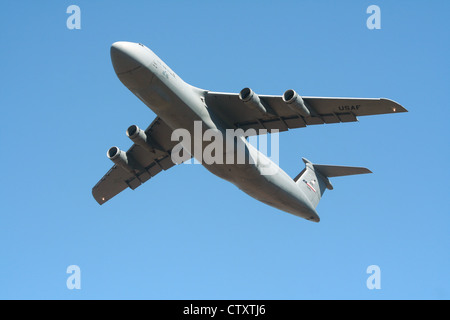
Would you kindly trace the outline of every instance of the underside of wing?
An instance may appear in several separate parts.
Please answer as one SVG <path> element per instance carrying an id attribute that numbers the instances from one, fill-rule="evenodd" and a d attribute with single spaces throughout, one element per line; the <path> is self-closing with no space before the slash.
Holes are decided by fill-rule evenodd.
<path id="1" fill-rule="evenodd" d="M 304 127 L 311 125 L 358 121 L 357 117 L 360 116 L 407 112 L 407 110 L 397 103 L 391 100 L 382 98 L 341 98 L 319 97 L 299 97 L 301 102 L 301 107 L 296 107 L 283 96 L 258 95 L 256 101 L 259 102 L 259 107 L 251 100 L 247 101 L 241 96 L 244 90 L 252 90 L 245 88 L 240 94 L 234 93 L 206 92 L 206 103 L 211 110 L 225 121 L 231 128 L 254 129 L 259 130 L 261 129 L 285 131 L 289 129 Z M 292 96 L 296 95 L 295 91 L 287 90 L 292 92 Z"/>
<path id="2" fill-rule="evenodd" d="M 132 140 L 136 140 L 135 144 L 126 152 L 121 151 L 116 147 L 111 148 L 108 152 L 108 156 L 116 163 L 113 166 L 92 189 L 92 193 L 96 201 L 100 204 L 104 203 L 127 188 L 133 189 L 133 190 L 162 171 L 171 168 L 174 164 L 171 158 L 171 153 L 172 149 L 177 142 L 171 141 L 172 130 L 161 118 L 156 118 L 152 123 L 145 131 L 145 135 L 140 132 L 138 126 L 131 126 L 127 132 Z M 137 133 L 141 133 L 141 141 L 134 137 Z"/>

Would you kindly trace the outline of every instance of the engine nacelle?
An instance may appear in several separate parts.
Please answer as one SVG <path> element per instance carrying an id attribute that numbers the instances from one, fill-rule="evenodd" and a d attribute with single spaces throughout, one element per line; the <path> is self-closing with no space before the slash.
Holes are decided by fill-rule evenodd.
<path id="1" fill-rule="evenodd" d="M 111 147 L 107 152 L 107 155 L 109 159 L 115 163 L 116 165 L 120 166 L 130 173 L 134 174 L 134 170 L 129 164 L 128 159 L 126 153 L 119 149 L 118 147 L 114 146 L 115 147 Z"/>
<path id="2" fill-rule="evenodd" d="M 303 100 L 294 90 L 290 89 L 291 90 L 288 90 L 284 93 L 282 98 L 289 108 L 290 108 L 295 112 L 299 114 L 304 117 L 308 117 L 312 115 L 309 109 L 306 105 Z"/>
<path id="3" fill-rule="evenodd" d="M 149 145 L 147 141 L 148 138 L 145 132 L 146 131 L 141 130 L 137 125 L 132 125 L 127 129 L 126 133 L 129 138 L 136 144 L 140 146 L 146 150 L 154 153 L 154 148 L 153 148 Z"/>
<path id="4" fill-rule="evenodd" d="M 239 96 L 240 100 L 247 104 L 252 108 L 262 113 L 267 113 L 267 110 L 261 102 L 260 99 L 257 94 L 256 94 L 249 88 L 245 88 L 240 91 Z"/>

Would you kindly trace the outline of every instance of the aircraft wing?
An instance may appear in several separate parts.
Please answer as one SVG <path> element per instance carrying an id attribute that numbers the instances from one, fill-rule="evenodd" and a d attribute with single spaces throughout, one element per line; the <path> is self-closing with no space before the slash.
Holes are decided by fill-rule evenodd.
<path id="1" fill-rule="evenodd" d="M 116 164 L 108 171 L 92 189 L 92 193 L 96 201 L 101 205 L 128 187 L 133 190 L 160 172 L 168 169 L 174 166 L 171 157 L 171 151 L 177 142 L 171 140 L 172 129 L 161 119 L 158 116 L 145 131 L 150 148 L 145 148 L 135 143 L 126 153 L 127 158 L 132 165 L 133 171 L 127 170 L 121 166 Z"/>
<path id="2" fill-rule="evenodd" d="M 305 117 L 296 112 L 283 101 L 282 96 L 258 95 L 261 102 L 267 109 L 267 113 L 263 113 L 251 107 L 240 99 L 237 93 L 208 92 L 205 97 L 207 106 L 217 115 L 233 128 L 252 129 L 266 129 L 268 130 L 277 129 L 281 132 L 290 129 L 304 127 L 310 125 L 323 124 L 358 121 L 357 117 L 361 116 L 394 113 L 407 112 L 407 110 L 397 103 L 391 100 L 383 98 L 341 98 L 319 97 L 301 97 L 311 112 L 311 116 Z"/>

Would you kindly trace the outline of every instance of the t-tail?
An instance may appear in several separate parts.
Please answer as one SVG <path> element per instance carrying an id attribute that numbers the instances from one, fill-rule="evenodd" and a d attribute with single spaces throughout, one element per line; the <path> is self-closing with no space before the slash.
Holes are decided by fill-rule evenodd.
<path id="1" fill-rule="evenodd" d="M 294 180 L 310 201 L 313 207 L 316 208 L 322 196 L 326 189 L 332 190 L 333 187 L 328 178 L 343 176 L 372 173 L 369 169 L 361 167 L 334 166 L 328 165 L 320 165 L 311 163 L 308 159 L 302 158 L 302 159 L 305 164 L 305 169 L 300 173 L 297 176 Z"/>

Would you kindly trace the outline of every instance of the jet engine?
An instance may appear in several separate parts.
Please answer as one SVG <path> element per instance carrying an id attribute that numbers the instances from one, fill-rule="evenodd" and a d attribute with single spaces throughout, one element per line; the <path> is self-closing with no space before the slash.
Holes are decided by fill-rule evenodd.
<path id="1" fill-rule="evenodd" d="M 252 108 L 262 113 L 267 113 L 267 110 L 261 102 L 260 99 L 257 94 L 256 94 L 249 88 L 245 88 L 240 91 L 239 96 L 240 100 L 247 104 Z"/>
<path id="2" fill-rule="evenodd" d="M 119 149 L 119 148 L 115 146 L 110 148 L 107 152 L 107 157 L 117 165 L 122 167 L 123 168 L 127 171 L 134 174 L 134 169 L 130 166 L 126 153 Z"/>
<path id="3" fill-rule="evenodd" d="M 286 91 L 285 92 L 282 97 L 283 100 L 287 105 L 290 108 L 295 112 L 299 114 L 304 117 L 308 117 L 312 115 L 309 109 L 306 105 L 303 100 L 294 90 L 291 89 Z"/>
<path id="4" fill-rule="evenodd" d="M 140 146 L 146 150 L 154 153 L 154 149 L 148 144 L 148 138 L 145 132 L 146 131 L 141 130 L 137 125 L 132 125 L 127 129 L 126 133 L 129 138 L 136 144 Z"/>

